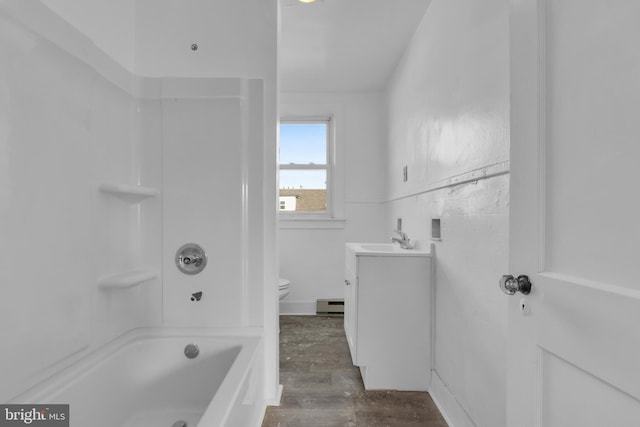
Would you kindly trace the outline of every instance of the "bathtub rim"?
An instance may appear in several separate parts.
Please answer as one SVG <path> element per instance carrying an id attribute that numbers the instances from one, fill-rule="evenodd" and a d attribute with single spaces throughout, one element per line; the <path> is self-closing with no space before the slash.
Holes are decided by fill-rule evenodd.
<path id="1" fill-rule="evenodd" d="M 253 362 L 263 335 L 263 329 L 259 327 L 227 328 L 195 327 L 142 327 L 128 331 L 85 355 L 70 364 L 53 373 L 41 381 L 10 399 L 7 403 L 28 404 L 47 402 L 47 398 L 59 390 L 60 385 L 68 385 L 81 375 L 85 375 L 98 368 L 100 363 L 110 358 L 130 344 L 151 339 L 180 338 L 190 337 L 218 339 L 228 341 L 230 345 L 240 345 L 241 349 L 223 379 L 218 390 L 207 406 L 203 415 L 203 420 L 207 416 L 207 420 L 220 420 L 216 425 L 222 425 L 229 415 L 233 401 L 238 397 L 242 383 L 246 378 Z M 212 415 L 207 415 L 211 409 L 219 412 Z"/>

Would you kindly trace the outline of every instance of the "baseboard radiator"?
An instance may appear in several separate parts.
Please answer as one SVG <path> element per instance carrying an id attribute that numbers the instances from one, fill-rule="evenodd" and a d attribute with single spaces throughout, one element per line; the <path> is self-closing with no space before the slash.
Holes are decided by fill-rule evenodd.
<path id="1" fill-rule="evenodd" d="M 316 314 L 323 316 L 344 316 L 344 299 L 317 299 L 317 305 Z"/>

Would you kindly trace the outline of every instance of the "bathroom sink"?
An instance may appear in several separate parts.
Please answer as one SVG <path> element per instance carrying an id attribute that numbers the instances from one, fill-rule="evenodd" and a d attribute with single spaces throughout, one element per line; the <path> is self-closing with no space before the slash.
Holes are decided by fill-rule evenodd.
<path id="1" fill-rule="evenodd" d="M 398 244 L 385 244 L 379 243 L 381 244 L 361 244 L 360 246 L 363 250 L 377 252 L 392 252 L 406 250 L 401 248 Z"/>
<path id="2" fill-rule="evenodd" d="M 347 243 L 347 248 L 357 254 L 362 254 L 382 256 L 427 256 L 432 253 L 428 250 L 406 249 L 401 248 L 398 243 Z"/>

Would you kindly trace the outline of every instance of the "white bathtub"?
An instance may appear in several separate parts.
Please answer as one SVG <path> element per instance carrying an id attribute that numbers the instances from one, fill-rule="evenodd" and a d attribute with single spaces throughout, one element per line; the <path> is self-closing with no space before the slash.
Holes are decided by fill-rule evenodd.
<path id="1" fill-rule="evenodd" d="M 253 364 L 260 340 L 259 330 L 243 329 L 234 332 L 225 330 L 171 328 L 167 329 L 138 329 L 128 333 L 16 398 L 10 403 L 39 404 L 70 404 L 70 427 L 171 427 L 177 421 L 186 421 L 188 427 L 242 427 L 259 425 L 266 405 L 259 398 L 262 385 L 260 369 L 255 369 Z M 188 359 L 183 352 L 187 344 L 197 344 L 200 352 L 196 358 Z"/>

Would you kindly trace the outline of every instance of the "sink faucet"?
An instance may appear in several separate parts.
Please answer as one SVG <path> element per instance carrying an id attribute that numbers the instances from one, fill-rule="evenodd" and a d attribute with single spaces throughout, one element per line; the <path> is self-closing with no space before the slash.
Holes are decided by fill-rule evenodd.
<path id="1" fill-rule="evenodd" d="M 406 249 L 412 249 L 412 245 L 410 243 L 410 239 L 409 239 L 407 234 L 399 230 L 392 230 L 396 233 L 401 237 L 392 237 L 392 242 L 396 242 L 400 244 L 401 248 Z"/>

